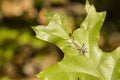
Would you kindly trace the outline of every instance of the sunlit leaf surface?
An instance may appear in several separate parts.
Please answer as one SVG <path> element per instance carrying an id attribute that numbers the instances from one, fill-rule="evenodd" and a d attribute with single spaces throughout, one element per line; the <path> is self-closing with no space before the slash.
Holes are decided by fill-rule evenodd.
<path id="1" fill-rule="evenodd" d="M 63 23 L 63 18 L 61 15 L 57 14 L 51 14 L 47 16 L 49 23 L 47 26 L 42 26 L 42 25 L 34 27 L 32 27 L 36 33 L 36 37 L 40 39 L 54 44 L 58 46 L 64 53 L 64 57 L 62 61 L 57 64 L 46 69 L 38 74 L 36 75 L 38 76 L 40 80 L 119 80 L 120 78 L 120 47 L 119 47 L 115 50 L 109 53 L 103 52 L 98 46 L 98 41 L 100 30 L 104 21 L 106 14 L 106 12 L 97 12 L 92 4 L 91 6 L 87 0 L 85 8 L 88 14 L 87 15 L 87 16 L 81 25 L 80 28 L 74 31 L 71 36 L 67 35 L 69 34 L 67 30 L 70 30 L 63 27 L 65 27 Z"/>

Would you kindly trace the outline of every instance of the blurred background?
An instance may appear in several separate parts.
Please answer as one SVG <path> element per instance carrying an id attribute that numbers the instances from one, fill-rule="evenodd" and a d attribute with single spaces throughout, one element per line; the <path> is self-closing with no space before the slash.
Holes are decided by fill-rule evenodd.
<path id="1" fill-rule="evenodd" d="M 35 37 L 35 33 L 34 32 L 31 28 L 31 26 L 41 25 L 47 25 L 47 21 L 44 16 L 46 13 L 50 11 L 60 13 L 64 15 L 66 17 L 64 21 L 65 25 L 69 27 L 73 30 L 77 29 L 86 16 L 87 15 L 85 9 L 85 0 L 0 0 L 0 80 L 38 80 L 35 76 L 35 74 L 50 66 L 55 64 L 61 60 L 62 60 L 63 56 L 64 56 L 62 52 L 59 48 L 54 45 L 40 40 Z M 100 48 L 104 51 L 111 51 L 118 47 L 120 44 L 120 4 L 120 0 L 90 0 L 90 2 L 94 4 L 97 10 L 98 11 L 102 11 L 107 10 L 107 16 L 101 30 L 101 33 L 99 39 L 99 44 Z"/>

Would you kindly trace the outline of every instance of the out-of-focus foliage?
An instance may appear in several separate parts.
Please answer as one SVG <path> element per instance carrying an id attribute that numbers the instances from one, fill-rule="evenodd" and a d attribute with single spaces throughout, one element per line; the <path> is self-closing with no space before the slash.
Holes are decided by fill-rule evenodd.
<path id="1" fill-rule="evenodd" d="M 1 45 L 0 50 L 1 58 L 0 59 L 4 58 L 9 59 L 13 56 L 11 55 L 15 55 L 12 53 L 15 53 L 16 49 L 20 46 L 26 44 L 33 45 L 31 46 L 38 48 L 36 47 L 40 48 L 45 46 L 45 43 L 43 41 L 39 41 L 38 39 L 33 38 L 33 37 L 29 31 L 25 32 L 19 32 L 18 30 L 14 29 L 9 29 L 6 27 L 4 27 L 0 29 L 0 37 L 1 35 L 0 40 L 0 47 Z"/>
<path id="2" fill-rule="evenodd" d="M 46 43 L 35 38 L 33 38 L 33 37 L 29 30 L 25 32 L 26 31 L 20 31 L 16 29 L 11 29 L 7 27 L 3 26 L 5 27 L 2 26 L 0 29 L 0 37 L 1 35 L 0 40 L 0 68 L 1 66 L 0 72 L 5 74 L 7 76 L 8 74 L 12 74 L 9 72 L 13 71 L 12 76 L 13 74 L 17 77 L 14 73 L 15 69 L 13 68 L 15 68 L 15 64 L 23 64 L 27 58 L 28 57 L 32 55 L 34 55 L 35 50 L 40 49 L 44 47 L 45 47 Z M 3 78 L 1 79 L 0 80 L 8 79 L 7 78 Z M 14 60 L 17 62 L 12 62 Z M 38 52 L 40 51 L 36 52 L 36 53 L 40 53 Z M 18 57 L 17 57 L 15 56 L 20 56 Z M 18 58 L 20 57 L 21 57 L 22 58 Z M 22 63 L 21 61 L 22 59 Z M 29 52 L 30 51 L 32 52 Z"/>

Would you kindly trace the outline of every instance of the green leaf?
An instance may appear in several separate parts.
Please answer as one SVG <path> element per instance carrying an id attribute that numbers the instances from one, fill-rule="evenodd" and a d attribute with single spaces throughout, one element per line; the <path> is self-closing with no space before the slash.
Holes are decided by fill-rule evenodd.
<path id="1" fill-rule="evenodd" d="M 36 37 L 45 41 L 51 42 L 52 43 L 56 42 L 59 38 L 64 39 L 70 38 L 69 37 L 66 31 L 69 31 L 67 30 L 65 31 L 62 27 L 64 26 L 63 23 L 63 16 L 59 16 L 59 14 L 57 14 L 57 13 L 53 15 L 53 13 L 51 13 L 46 16 L 49 21 L 50 21 L 48 25 L 46 26 L 41 25 L 36 27 L 31 27 L 35 30 L 36 34 Z"/>
<path id="2" fill-rule="evenodd" d="M 64 53 L 64 57 L 62 61 L 46 69 L 38 74 L 36 75 L 38 76 L 40 80 L 118 80 L 120 79 L 119 74 L 120 76 L 120 64 L 119 66 L 120 60 L 120 47 L 119 47 L 115 50 L 109 53 L 105 52 L 102 51 L 98 46 L 98 41 L 100 30 L 105 18 L 106 14 L 106 12 L 96 12 L 96 11 L 93 5 L 90 5 L 88 1 L 86 1 L 86 5 L 85 7 L 88 14 L 87 16 L 81 25 L 79 29 L 75 30 L 71 36 L 68 35 L 70 31 L 68 31 L 70 30 L 63 27 L 65 27 L 63 23 L 63 17 L 57 14 L 49 14 L 51 15 L 47 17 L 50 22 L 49 23 L 47 26 L 41 26 L 33 27 L 33 28 L 36 33 L 36 37 L 40 39 L 54 44 L 58 46 Z"/>

